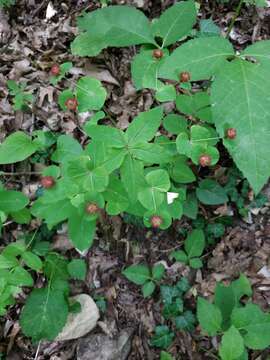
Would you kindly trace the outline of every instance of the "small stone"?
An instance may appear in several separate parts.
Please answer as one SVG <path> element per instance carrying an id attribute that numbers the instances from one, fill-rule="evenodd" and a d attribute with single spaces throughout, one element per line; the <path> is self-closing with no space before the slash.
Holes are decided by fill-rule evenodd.
<path id="1" fill-rule="evenodd" d="M 93 329 L 94 329 L 100 316 L 98 307 L 90 296 L 86 294 L 81 294 L 71 298 L 71 300 L 81 303 L 81 311 L 78 313 L 70 313 L 68 317 L 67 322 L 61 333 L 57 336 L 56 341 L 63 341 L 67 340 L 76 339 L 82 337 L 88 333 Z"/>

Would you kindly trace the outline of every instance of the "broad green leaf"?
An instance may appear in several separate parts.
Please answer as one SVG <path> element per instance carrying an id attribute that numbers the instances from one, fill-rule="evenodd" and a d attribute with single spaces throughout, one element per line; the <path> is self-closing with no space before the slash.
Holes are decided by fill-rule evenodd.
<path id="1" fill-rule="evenodd" d="M 41 219 L 45 219 L 47 223 L 50 227 L 55 225 L 67 219 L 71 213 L 73 208 L 69 200 L 65 199 L 49 203 L 42 197 L 40 197 L 33 205 L 31 209 L 31 213 L 36 217 Z"/>
<path id="2" fill-rule="evenodd" d="M 17 191 L 11 190 L 10 191 L 0 190 L 0 210 L 7 213 L 11 212 L 15 212 L 21 210 L 29 203 L 29 199 L 22 193 Z"/>
<path id="3" fill-rule="evenodd" d="M 10 257 L 15 257 L 22 254 L 26 249 L 26 247 L 25 243 L 21 241 L 19 241 L 11 243 L 4 248 L 2 252 L 2 255 Z"/>
<path id="4" fill-rule="evenodd" d="M 244 308 L 235 308 L 232 313 L 231 320 L 233 325 L 238 329 L 244 331 L 243 337 L 245 345 L 250 348 L 255 350 L 264 349 L 270 345 L 270 314 L 262 311 L 258 305 L 248 303 Z"/>
<path id="5" fill-rule="evenodd" d="M 87 32 L 82 38 L 82 34 L 74 41 L 71 47 L 73 53 L 82 56 L 95 56 L 104 48 L 109 46 L 122 47 L 131 45 L 152 43 L 155 44 L 151 31 L 150 25 L 148 20 L 143 13 L 133 7 L 125 6 L 110 6 L 84 14 L 78 21 L 79 29 Z"/>
<path id="6" fill-rule="evenodd" d="M 64 326 L 66 322 L 68 314 L 68 305 L 61 291 L 53 290 L 47 287 L 40 289 L 34 289 L 28 298 L 20 316 L 20 324 L 23 332 L 26 336 L 30 337 L 35 341 L 43 340 L 44 339 L 52 341 L 60 332 Z"/>
<path id="7" fill-rule="evenodd" d="M 194 315 L 191 311 L 185 311 L 182 316 L 177 316 L 175 319 L 175 325 L 178 330 L 182 330 L 191 332 L 192 331 L 194 330 L 194 326 L 196 321 L 196 317 Z"/>
<path id="8" fill-rule="evenodd" d="M 164 351 L 162 351 L 160 355 L 160 360 L 174 360 L 174 358 L 168 353 Z"/>
<path id="9" fill-rule="evenodd" d="M 199 229 L 194 229 L 188 236 L 184 243 L 184 247 L 186 252 L 187 253 L 189 258 L 198 257 L 202 255 L 205 245 L 205 239 L 203 231 Z"/>
<path id="10" fill-rule="evenodd" d="M 147 281 L 151 279 L 151 274 L 149 268 L 145 265 L 132 265 L 122 271 L 122 274 L 129 280 L 137 285 L 144 285 Z"/>
<path id="11" fill-rule="evenodd" d="M 8 281 L 10 285 L 19 286 L 25 286 L 30 287 L 34 285 L 34 282 L 31 275 L 24 268 L 19 265 L 10 271 L 10 272 L 8 276 Z"/>
<path id="12" fill-rule="evenodd" d="M 192 81 L 207 79 L 216 74 L 222 66 L 226 63 L 226 59 L 234 54 L 232 46 L 228 40 L 217 37 L 209 37 L 205 38 L 194 39 L 187 42 L 178 48 L 165 60 L 160 69 L 159 73 L 159 77 L 162 78 L 175 80 L 179 80 L 179 74 L 186 71 L 190 73 Z"/>
<path id="13" fill-rule="evenodd" d="M 161 120 L 163 115 L 163 111 L 161 107 L 156 107 L 156 108 L 140 114 L 135 118 L 133 120 L 126 132 L 127 137 L 129 146 L 131 147 L 136 144 L 146 142 L 151 140 L 155 136 L 158 129 L 161 123 Z"/>
<path id="14" fill-rule="evenodd" d="M 60 135 L 57 140 L 57 148 L 55 152 L 54 152 L 52 156 L 52 160 L 56 162 L 62 163 L 82 153 L 82 148 L 78 141 L 77 141 L 72 137 L 68 135 Z"/>
<path id="15" fill-rule="evenodd" d="M 41 270 L 43 265 L 41 259 L 36 255 L 30 251 L 27 251 L 22 254 L 22 258 L 26 265 L 30 268 L 36 271 L 40 271 Z"/>
<path id="16" fill-rule="evenodd" d="M 219 282 L 216 286 L 215 291 L 215 296 L 214 301 L 215 305 L 219 308 L 222 314 L 223 322 L 222 327 L 225 331 L 226 330 L 230 324 L 230 317 L 233 309 L 237 304 L 237 300 L 234 293 L 232 286 L 226 286 L 220 283 Z"/>
<path id="17" fill-rule="evenodd" d="M 156 143 L 143 143 L 141 144 L 137 144 L 133 146 L 130 150 L 131 154 L 136 158 L 143 161 L 144 163 L 149 164 L 160 164 L 167 163 L 171 161 L 172 161 L 172 155 L 170 151 L 161 146 Z"/>
<path id="18" fill-rule="evenodd" d="M 200 324 L 203 330 L 203 331 L 207 332 L 209 336 L 213 336 L 217 334 L 217 332 L 221 330 L 222 319 L 222 315 L 218 307 L 217 307 L 213 304 L 212 304 L 203 298 L 199 297 L 197 303 L 197 316 Z"/>
<path id="19" fill-rule="evenodd" d="M 74 98 L 74 94 L 72 90 L 70 89 L 66 89 L 61 92 L 58 98 L 58 103 L 62 110 L 65 111 L 67 110 L 66 101 L 71 98 Z"/>
<path id="20" fill-rule="evenodd" d="M 125 146 L 125 140 L 123 132 L 119 129 L 104 125 L 93 125 L 88 127 L 87 127 L 86 131 L 88 136 L 89 136 L 93 139 L 98 142 L 106 142 L 106 146 L 121 148 Z"/>
<path id="21" fill-rule="evenodd" d="M 176 106 L 179 111 L 187 115 L 191 115 L 193 117 L 198 118 L 201 120 L 206 121 L 211 123 L 212 121 L 212 115 L 211 100 L 209 94 L 206 92 L 202 91 L 200 92 L 196 92 L 195 94 L 191 95 L 184 95 L 184 94 L 176 96 Z"/>
<path id="22" fill-rule="evenodd" d="M 162 349 L 168 348 L 171 344 L 173 340 L 174 336 L 174 333 L 169 331 L 171 330 L 165 325 L 160 325 L 162 326 L 157 326 L 155 329 L 155 334 L 152 338 L 151 341 L 151 345 L 160 348 L 164 348 Z"/>
<path id="23" fill-rule="evenodd" d="M 88 250 L 93 244 L 96 227 L 96 220 L 89 220 L 86 214 L 80 214 L 76 211 L 74 211 L 68 220 L 68 231 L 70 239 L 76 248 L 81 251 Z"/>
<path id="24" fill-rule="evenodd" d="M 16 252 L 15 255 L 11 254 L 7 254 L 3 253 L 1 254 L 0 255 L 0 269 L 9 269 L 17 266 L 18 265 L 19 265 L 18 261 L 15 256 L 16 256 Z"/>
<path id="25" fill-rule="evenodd" d="M 225 191 L 216 181 L 209 179 L 205 179 L 199 183 L 199 186 L 196 190 L 196 194 L 198 198 L 203 204 L 210 205 L 217 205 L 222 204 L 228 201 L 228 198 Z"/>
<path id="26" fill-rule="evenodd" d="M 200 27 L 199 37 L 220 36 L 221 32 L 221 29 L 214 23 L 212 19 L 203 19 L 199 21 Z"/>
<path id="27" fill-rule="evenodd" d="M 153 281 L 149 281 L 147 282 L 142 286 L 142 290 L 144 298 L 148 297 L 152 295 L 154 291 L 156 286 L 154 282 Z"/>
<path id="28" fill-rule="evenodd" d="M 109 183 L 104 194 L 103 194 L 105 199 L 107 203 L 106 206 L 106 210 L 109 215 L 117 215 L 127 209 L 129 205 L 128 196 L 127 192 L 126 192 L 122 183 L 117 177 L 111 176 L 110 179 Z"/>
<path id="29" fill-rule="evenodd" d="M 148 172 L 145 178 L 147 183 L 153 188 L 154 188 L 159 191 L 163 192 L 167 192 L 170 188 L 170 179 L 168 174 L 166 170 L 160 169 L 151 171 L 149 173 Z"/>
<path id="30" fill-rule="evenodd" d="M 249 57 L 254 58 L 260 63 L 264 65 L 269 67 L 270 63 L 270 40 L 260 40 L 262 41 L 258 41 L 253 44 L 249 46 L 243 51 L 241 52 L 241 56 Z"/>
<path id="31" fill-rule="evenodd" d="M 193 172 L 190 167 L 186 164 L 186 161 L 181 158 L 179 158 L 178 160 L 177 158 L 170 171 L 170 175 L 173 180 L 178 183 L 184 183 L 182 184 L 194 182 L 196 179 L 196 178 Z"/>
<path id="32" fill-rule="evenodd" d="M 120 169 L 121 179 L 122 182 L 126 191 L 131 202 L 134 203 L 137 201 L 138 195 L 138 188 L 143 184 L 144 178 L 143 167 L 143 163 L 140 161 L 133 158 L 129 155 L 127 155 Z"/>
<path id="33" fill-rule="evenodd" d="M 81 78 L 77 83 L 76 88 L 78 104 L 78 112 L 85 112 L 91 110 L 98 110 L 102 108 L 106 99 L 106 91 L 99 80 L 85 76 Z"/>
<path id="34" fill-rule="evenodd" d="M 159 86 L 156 92 L 155 96 L 157 101 L 162 102 L 164 102 L 175 101 L 176 97 L 176 90 L 174 86 L 172 85 L 161 85 L 163 86 Z"/>
<path id="35" fill-rule="evenodd" d="M 221 345 L 219 349 L 219 356 L 220 354 L 222 360 L 235 360 L 239 358 L 244 351 L 244 342 L 242 337 L 238 330 L 233 326 L 231 326 L 224 334 L 222 337 Z"/>
<path id="36" fill-rule="evenodd" d="M 30 156 L 37 151 L 38 147 L 32 140 L 31 137 L 22 132 L 18 131 L 8 136 L 0 146 L 0 164 L 9 164 L 19 162 L 24 160 Z"/>
<path id="37" fill-rule="evenodd" d="M 159 281 L 161 280 L 165 272 L 165 268 L 163 264 L 159 263 L 161 264 L 156 264 L 152 269 L 152 275 L 154 280 Z"/>
<path id="38" fill-rule="evenodd" d="M 188 260 L 188 258 L 185 252 L 181 250 L 175 250 L 177 251 L 173 251 L 170 255 L 170 258 L 183 263 L 186 264 L 187 264 Z"/>
<path id="39" fill-rule="evenodd" d="M 162 47 L 166 47 L 174 43 L 179 40 L 184 36 L 188 35 L 196 21 L 196 16 L 197 14 L 194 1 L 183 1 L 175 4 L 165 11 L 158 20 L 155 21 L 152 27 L 152 30 L 155 36 L 163 38 Z"/>
<path id="40" fill-rule="evenodd" d="M 144 189 L 139 191 L 138 196 L 138 198 L 140 202 L 145 208 L 154 212 L 156 212 L 160 206 L 165 200 L 165 196 L 164 192 L 162 192 L 153 187 L 147 187 Z"/>
<path id="41" fill-rule="evenodd" d="M 192 219 L 196 219 L 197 218 L 198 208 L 198 203 L 197 198 L 195 195 L 195 193 L 191 192 L 193 193 L 188 193 L 187 196 L 185 203 L 184 201 L 183 210 L 183 214 Z"/>
<path id="42" fill-rule="evenodd" d="M 189 260 L 189 264 L 191 268 L 196 269 L 198 269 L 202 267 L 203 265 L 203 263 L 201 259 L 199 258 L 193 258 Z"/>
<path id="43" fill-rule="evenodd" d="M 187 130 L 187 120 L 182 116 L 174 114 L 168 114 L 163 120 L 163 125 L 165 129 L 166 130 L 171 133 L 174 134 L 178 134 Z"/>
<path id="44" fill-rule="evenodd" d="M 228 128 L 232 127 L 236 129 L 237 135 L 234 140 L 224 139 L 224 144 L 228 150 L 237 166 L 248 180 L 256 194 L 259 192 L 268 179 L 270 172 L 270 158 L 267 151 L 270 138 L 270 125 L 268 118 L 270 111 L 270 99 L 268 96 L 270 89 L 270 83 L 266 81 L 269 71 L 267 67 L 238 59 L 225 65 L 222 70 L 215 80 L 212 87 L 212 101 L 215 105 L 213 108 L 213 116 L 215 120 L 216 127 L 221 137 L 224 136 L 224 131 Z M 229 82 L 231 91 L 228 93 L 223 84 Z"/>
<path id="45" fill-rule="evenodd" d="M 241 274 L 239 278 L 231 283 L 231 286 L 234 292 L 235 298 L 236 296 L 236 301 L 238 301 L 245 295 L 249 297 L 253 296 L 252 295 L 252 289 L 250 283 L 250 282 L 246 276 L 242 274 Z"/>
<path id="46" fill-rule="evenodd" d="M 87 268 L 85 261 L 81 259 L 74 259 L 68 264 L 67 268 L 70 275 L 73 279 L 84 280 L 85 280 Z"/>
<path id="47" fill-rule="evenodd" d="M 167 56 L 167 52 L 164 50 L 164 55 L 162 59 L 156 59 L 153 55 L 153 49 L 149 50 L 143 50 L 138 54 L 136 55 L 131 64 L 132 79 L 137 90 L 145 88 L 154 89 L 158 89 L 162 84 L 160 80 L 158 80 L 158 72 L 161 65 L 164 61 Z"/>

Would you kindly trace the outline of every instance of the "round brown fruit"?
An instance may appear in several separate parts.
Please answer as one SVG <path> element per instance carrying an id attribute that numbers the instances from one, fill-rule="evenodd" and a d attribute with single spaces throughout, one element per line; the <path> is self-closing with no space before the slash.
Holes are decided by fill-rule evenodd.
<path id="1" fill-rule="evenodd" d="M 157 215 L 155 215 L 151 217 L 151 224 L 153 228 L 160 228 L 161 224 L 162 226 L 163 221 L 161 217 Z"/>
<path id="2" fill-rule="evenodd" d="M 190 73 L 185 71 L 186 72 L 181 72 L 180 75 L 180 81 L 183 82 L 189 82 L 191 78 L 191 77 Z"/>
<path id="3" fill-rule="evenodd" d="M 60 66 L 58 64 L 54 64 L 51 68 L 51 74 L 54 76 L 58 76 L 60 73 Z"/>
<path id="4" fill-rule="evenodd" d="M 235 128 L 230 128 L 228 129 L 227 129 L 226 133 L 226 137 L 229 139 L 235 139 L 237 134 L 237 132 Z"/>
<path id="5" fill-rule="evenodd" d="M 163 56 L 164 55 L 162 50 L 158 49 L 155 49 L 153 52 L 153 57 L 157 59 L 161 59 Z"/>
<path id="6" fill-rule="evenodd" d="M 93 203 L 89 203 L 87 204 L 85 209 L 88 214 L 96 214 L 98 212 L 99 208 L 97 205 L 98 204 Z"/>
<path id="7" fill-rule="evenodd" d="M 42 186 L 46 189 L 52 188 L 55 184 L 55 179 L 51 176 L 45 176 L 41 178 L 41 182 L 40 180 Z"/>
<path id="8" fill-rule="evenodd" d="M 205 154 L 206 155 L 201 155 L 199 159 L 199 162 L 202 167 L 206 167 L 211 165 L 211 157 L 209 155 Z"/>
<path id="9" fill-rule="evenodd" d="M 78 103 L 76 98 L 70 98 L 66 100 L 65 104 L 68 110 L 75 111 L 77 109 Z"/>

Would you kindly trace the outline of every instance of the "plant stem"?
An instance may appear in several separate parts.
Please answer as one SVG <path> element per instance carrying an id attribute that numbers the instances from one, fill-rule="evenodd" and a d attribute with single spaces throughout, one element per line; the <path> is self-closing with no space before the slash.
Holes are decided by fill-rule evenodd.
<path id="1" fill-rule="evenodd" d="M 233 27 L 236 20 L 240 13 L 244 0 L 240 0 L 236 9 L 236 11 L 234 17 L 233 17 L 227 32 L 226 37 L 227 38 L 228 38 Z"/>
<path id="2" fill-rule="evenodd" d="M 31 175 L 40 175 L 43 173 L 41 172 L 34 172 L 28 171 L 30 172 L 16 172 L 18 173 L 14 172 L 0 172 L 0 176 L 16 176 Z"/>

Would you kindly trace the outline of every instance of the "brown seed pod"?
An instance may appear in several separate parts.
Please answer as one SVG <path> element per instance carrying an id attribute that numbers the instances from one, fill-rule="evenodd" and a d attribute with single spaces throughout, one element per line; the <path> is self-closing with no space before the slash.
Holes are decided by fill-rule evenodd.
<path id="1" fill-rule="evenodd" d="M 78 103 L 76 98 L 70 98 L 66 100 L 65 104 L 68 110 L 75 111 L 77 109 Z"/>
<path id="2" fill-rule="evenodd" d="M 163 221 L 164 220 L 160 217 L 161 216 L 155 215 L 151 217 L 151 221 L 150 221 L 153 228 L 158 228 L 162 225 Z"/>
<path id="3" fill-rule="evenodd" d="M 199 162 L 202 167 L 206 167 L 211 165 L 211 157 L 209 155 L 205 154 L 203 155 L 201 155 L 199 159 Z"/>
<path id="4" fill-rule="evenodd" d="M 96 214 L 98 212 L 99 208 L 96 203 L 88 203 L 85 208 L 86 213 L 91 214 Z"/>
<path id="5" fill-rule="evenodd" d="M 160 49 L 155 49 L 153 52 L 153 57 L 157 59 L 161 59 L 162 58 L 164 54 L 162 50 Z"/>
<path id="6" fill-rule="evenodd" d="M 229 139 L 235 139 L 237 134 L 237 132 L 235 128 L 230 128 L 228 129 L 227 129 L 226 133 L 226 137 Z"/>
<path id="7" fill-rule="evenodd" d="M 53 76 L 58 76 L 60 73 L 60 66 L 57 64 L 55 64 L 52 66 L 50 71 Z"/>
<path id="8" fill-rule="evenodd" d="M 51 176 L 45 176 L 43 177 L 42 177 L 40 182 L 42 186 L 46 189 L 52 188 L 55 184 L 55 179 Z"/>
<path id="9" fill-rule="evenodd" d="M 191 78 L 191 77 L 190 73 L 185 71 L 186 72 L 181 72 L 180 75 L 180 82 L 189 82 Z"/>

